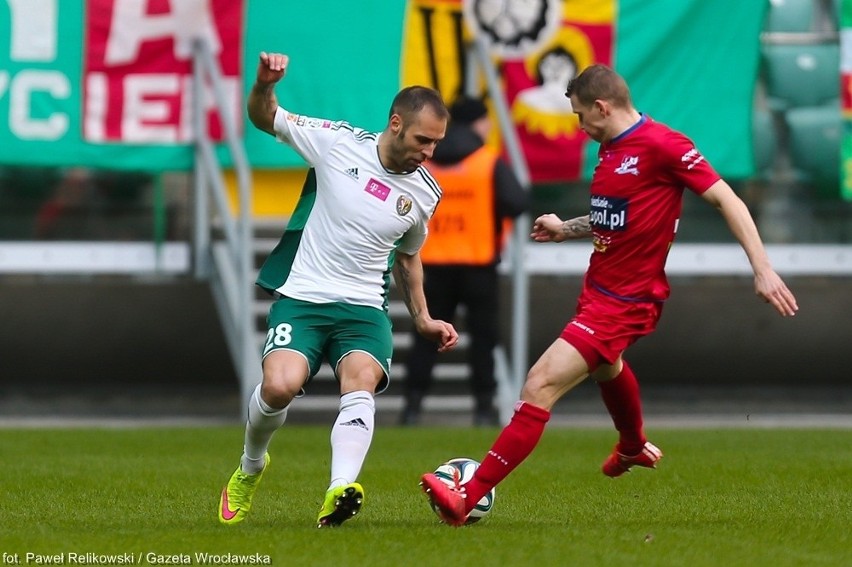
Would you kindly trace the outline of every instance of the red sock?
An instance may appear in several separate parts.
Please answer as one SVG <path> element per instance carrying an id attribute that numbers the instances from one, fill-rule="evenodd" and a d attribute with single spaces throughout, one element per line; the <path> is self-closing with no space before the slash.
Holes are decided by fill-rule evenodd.
<path id="1" fill-rule="evenodd" d="M 533 450 L 539 441 L 550 416 L 549 411 L 525 402 L 518 402 L 512 419 L 502 431 L 483 460 L 472 480 L 465 484 L 466 508 L 468 513 L 481 498 L 513 471 Z"/>
<path id="2" fill-rule="evenodd" d="M 643 430 L 643 421 L 639 386 L 635 376 L 625 360 L 621 372 L 612 380 L 598 383 L 604 403 L 612 418 L 614 424 L 619 433 L 618 451 L 623 454 L 630 455 L 635 455 L 641 452 L 646 440 Z"/>

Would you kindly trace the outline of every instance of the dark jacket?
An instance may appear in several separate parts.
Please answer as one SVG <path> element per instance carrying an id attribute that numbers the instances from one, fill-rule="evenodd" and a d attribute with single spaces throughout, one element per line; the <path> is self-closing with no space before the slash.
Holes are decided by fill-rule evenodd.
<path id="1" fill-rule="evenodd" d="M 529 192 L 523 188 L 509 165 L 501 158 L 495 163 L 494 174 L 495 211 L 499 222 L 502 218 L 515 218 L 528 209 L 530 202 Z M 431 159 L 438 164 L 451 165 L 459 162 L 484 145 L 483 140 L 468 126 L 464 124 L 455 124 L 451 122 L 448 127 L 445 137 L 437 146 Z"/>

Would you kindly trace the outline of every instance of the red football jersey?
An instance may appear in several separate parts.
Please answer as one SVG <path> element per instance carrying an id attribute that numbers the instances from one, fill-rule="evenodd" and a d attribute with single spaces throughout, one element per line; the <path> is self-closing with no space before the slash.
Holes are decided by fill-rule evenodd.
<path id="1" fill-rule="evenodd" d="M 685 135 L 643 115 L 638 123 L 612 140 L 601 145 L 590 189 L 591 197 L 590 219 L 595 249 L 591 256 L 586 283 L 610 295 L 628 300 L 666 300 L 670 290 L 664 269 L 670 247 L 674 240 L 682 207 L 683 189 L 688 188 L 699 195 L 721 178 Z"/>

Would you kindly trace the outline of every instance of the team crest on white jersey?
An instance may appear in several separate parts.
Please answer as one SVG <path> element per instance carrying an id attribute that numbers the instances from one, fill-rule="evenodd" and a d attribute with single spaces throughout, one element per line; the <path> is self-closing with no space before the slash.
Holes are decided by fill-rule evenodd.
<path id="1" fill-rule="evenodd" d="M 620 174 L 629 174 L 638 175 L 639 171 L 637 166 L 639 161 L 639 156 L 625 156 L 622 161 L 620 165 L 614 170 L 615 173 Z"/>
<path id="2" fill-rule="evenodd" d="M 405 216 L 411 209 L 413 204 L 411 199 L 404 195 L 403 195 L 398 198 L 396 205 L 396 209 L 397 213 L 401 216 Z"/>

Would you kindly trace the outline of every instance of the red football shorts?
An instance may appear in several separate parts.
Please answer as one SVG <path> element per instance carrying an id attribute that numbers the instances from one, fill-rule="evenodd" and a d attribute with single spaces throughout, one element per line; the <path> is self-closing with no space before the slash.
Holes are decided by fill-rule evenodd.
<path id="1" fill-rule="evenodd" d="M 663 303 L 652 301 L 629 301 L 615 298 L 585 284 L 578 300 L 576 314 L 559 335 L 578 350 L 587 362 L 590 372 L 603 363 L 613 364 L 626 349 L 640 338 L 651 333 L 655 329 L 661 315 Z"/>

